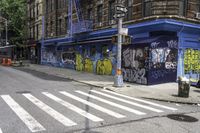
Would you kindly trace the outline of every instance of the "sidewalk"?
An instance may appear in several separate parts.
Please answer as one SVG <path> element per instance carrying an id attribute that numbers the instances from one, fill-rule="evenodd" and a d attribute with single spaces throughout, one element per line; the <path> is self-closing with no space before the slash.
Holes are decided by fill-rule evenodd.
<path id="1" fill-rule="evenodd" d="M 84 72 L 80 72 L 73 70 L 61 68 L 52 67 L 41 65 L 30 64 L 29 66 L 25 66 L 25 68 L 42 72 L 70 79 L 86 84 L 107 89 L 123 94 L 130 96 L 144 98 L 158 100 L 170 102 L 182 103 L 191 104 L 200 104 L 200 89 L 193 87 L 192 86 L 190 90 L 190 94 L 189 98 L 183 98 L 177 97 L 178 89 L 178 84 L 176 83 L 170 83 L 155 85 L 149 86 L 127 83 L 124 84 L 124 87 L 120 88 L 117 88 L 113 87 L 113 80 L 114 82 L 113 76 L 97 75 L 89 73 Z"/>

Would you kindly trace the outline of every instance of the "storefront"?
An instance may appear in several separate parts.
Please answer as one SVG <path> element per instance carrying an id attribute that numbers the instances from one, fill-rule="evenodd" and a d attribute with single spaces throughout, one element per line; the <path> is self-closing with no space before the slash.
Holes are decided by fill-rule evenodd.
<path id="1" fill-rule="evenodd" d="M 175 82 L 178 76 L 188 76 L 195 80 L 198 80 L 200 71 L 199 54 L 200 56 L 200 24 L 192 24 L 169 19 L 161 19 L 159 20 L 155 20 L 143 22 L 138 24 L 128 25 L 129 32 L 128 34 L 132 36 L 132 43 L 127 46 L 123 46 L 122 57 L 123 76 L 125 81 L 149 85 L 170 82 Z M 111 43 L 111 37 L 117 33 L 117 28 L 114 29 L 110 29 L 95 31 L 84 35 L 78 36 L 75 38 L 66 38 L 45 40 L 41 50 L 41 56 L 42 64 L 46 64 L 56 66 L 73 69 L 79 71 L 83 71 L 105 75 L 115 75 L 116 57 L 117 50 L 116 45 Z"/>

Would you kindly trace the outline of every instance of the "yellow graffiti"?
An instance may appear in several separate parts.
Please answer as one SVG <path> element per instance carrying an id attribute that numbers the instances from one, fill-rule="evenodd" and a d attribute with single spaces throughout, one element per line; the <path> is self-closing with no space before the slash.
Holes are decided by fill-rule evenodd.
<path id="1" fill-rule="evenodd" d="M 80 54 L 76 54 L 76 70 L 79 71 L 83 71 L 83 65 L 84 67 L 83 63 L 83 59 L 81 55 Z"/>
<path id="2" fill-rule="evenodd" d="M 187 49 L 184 54 L 184 69 L 185 73 L 190 73 L 188 72 L 196 73 L 200 73 L 200 50 Z"/>
<path id="3" fill-rule="evenodd" d="M 103 60 L 98 60 L 97 63 L 97 67 L 96 68 L 97 74 L 104 75 L 111 75 L 112 73 L 112 63 L 109 59 L 105 59 Z"/>
<path id="4" fill-rule="evenodd" d="M 91 59 L 87 58 L 85 59 L 84 70 L 85 72 L 89 72 L 92 73 L 93 71 L 93 61 L 92 63 Z"/>

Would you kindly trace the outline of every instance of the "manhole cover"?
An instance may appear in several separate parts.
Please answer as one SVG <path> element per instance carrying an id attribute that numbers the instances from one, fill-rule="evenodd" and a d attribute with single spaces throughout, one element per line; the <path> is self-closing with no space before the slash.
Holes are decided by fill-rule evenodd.
<path id="1" fill-rule="evenodd" d="M 18 91 L 15 93 L 19 94 L 30 93 L 31 93 L 31 91 Z"/>
<path id="2" fill-rule="evenodd" d="M 184 122 L 196 122 L 199 120 L 195 118 L 187 115 L 175 114 L 171 114 L 166 116 L 169 117 L 167 118 L 174 120 Z"/>

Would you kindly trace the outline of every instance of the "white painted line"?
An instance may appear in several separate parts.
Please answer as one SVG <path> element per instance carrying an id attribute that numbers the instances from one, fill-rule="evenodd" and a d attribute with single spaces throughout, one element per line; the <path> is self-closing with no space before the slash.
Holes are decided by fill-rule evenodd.
<path id="1" fill-rule="evenodd" d="M 0 133 L 3 133 L 1 129 L 0 127 Z"/>
<path id="2" fill-rule="evenodd" d="M 105 108 L 95 104 L 87 101 L 78 97 L 68 93 L 64 91 L 60 91 L 60 93 L 75 100 L 85 104 L 94 108 L 105 113 L 107 113 L 107 114 L 117 118 L 123 118 L 127 116 L 125 116 L 120 114 L 113 111 L 109 110 Z"/>
<path id="3" fill-rule="evenodd" d="M 46 92 L 43 92 L 44 95 L 57 102 L 61 104 L 71 110 L 74 111 L 79 114 L 95 122 L 99 122 L 104 120 L 91 114 L 73 105 L 55 96 L 50 93 Z"/>
<path id="4" fill-rule="evenodd" d="M 104 99 L 100 98 L 90 94 L 85 93 L 80 91 L 75 91 L 78 93 L 89 97 L 97 100 L 108 104 L 114 106 L 123 110 L 125 110 L 138 115 L 145 115 L 146 113 L 141 112 L 137 110 L 131 108 L 118 104 L 114 103 L 110 101 L 108 101 Z"/>
<path id="5" fill-rule="evenodd" d="M 32 132 L 37 132 L 47 130 L 38 122 L 26 111 L 16 102 L 8 95 L 3 95 L 1 96 L 2 98 L 15 113 L 25 124 L 30 130 Z M 0 132 L 1 133 L 2 131 Z"/>
<path id="6" fill-rule="evenodd" d="M 103 93 L 93 90 L 90 90 L 93 92 L 104 96 L 107 97 L 120 101 L 126 103 L 136 106 L 149 110 L 159 113 L 163 112 L 164 111 L 160 110 L 144 105 L 140 104 L 126 100 L 116 97 Z"/>
<path id="7" fill-rule="evenodd" d="M 32 95 L 30 94 L 23 94 L 25 97 L 38 107 L 48 114 L 61 123 L 66 126 L 71 126 L 78 125 L 72 121 L 71 120 L 67 118 L 63 115 L 58 112 L 41 101 Z"/>
<path id="8" fill-rule="evenodd" d="M 144 100 L 132 97 L 120 94 L 110 91 L 106 90 L 102 90 L 102 91 L 106 92 L 119 96 L 133 100 L 140 102 L 141 102 L 151 105 L 163 108 L 170 110 L 177 111 L 175 110 L 179 110 L 178 109 L 166 106 L 159 104 Z"/>

